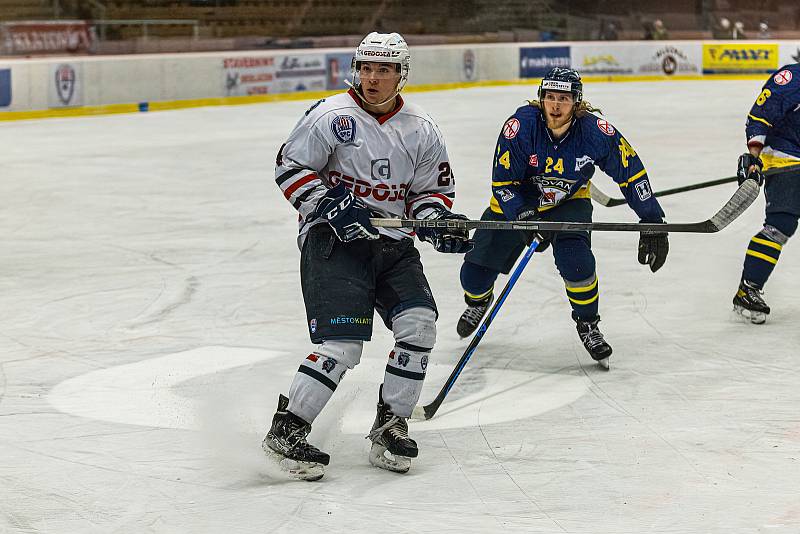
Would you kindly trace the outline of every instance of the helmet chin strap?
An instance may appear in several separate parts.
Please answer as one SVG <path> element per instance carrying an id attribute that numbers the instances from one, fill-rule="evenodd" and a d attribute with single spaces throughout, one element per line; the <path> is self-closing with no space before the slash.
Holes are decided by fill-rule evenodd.
<path id="1" fill-rule="evenodd" d="M 390 97 L 379 103 L 375 104 L 368 102 L 363 95 L 360 90 L 360 85 L 356 86 L 348 80 L 344 80 L 344 83 L 350 87 L 362 101 L 365 104 L 372 106 L 381 106 L 395 99 L 400 92 L 400 89 L 396 88 L 399 86 L 399 80 L 394 92 Z"/>

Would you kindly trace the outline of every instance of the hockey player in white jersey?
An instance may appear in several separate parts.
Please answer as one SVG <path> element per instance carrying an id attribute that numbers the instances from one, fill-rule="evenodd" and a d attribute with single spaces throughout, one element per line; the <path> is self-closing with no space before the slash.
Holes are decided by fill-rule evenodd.
<path id="1" fill-rule="evenodd" d="M 370 216 L 427 219 L 467 219 L 451 212 L 454 196 L 454 181 L 443 137 L 433 120 L 419 107 L 405 102 L 400 94 L 410 72 L 410 53 L 401 35 L 372 32 L 358 46 L 352 65 L 351 90 L 317 102 L 302 117 L 277 155 L 275 179 L 285 197 L 300 214 L 301 281 L 311 342 L 317 345 L 303 360 L 286 395 L 279 395 L 278 408 L 262 447 L 294 477 L 309 480 L 321 479 L 330 457 L 306 441 L 312 425 L 347 372 L 359 363 L 364 342 L 371 339 L 374 310 L 393 333 L 395 340 L 378 393 L 377 416 L 368 437 L 373 441 L 369 459 L 374 466 L 405 473 L 418 453 L 417 444 L 408 435 L 407 420 L 418 400 L 436 335 L 437 309 L 409 229 L 374 228 L 369 221 Z M 454 229 L 419 229 L 416 234 L 440 252 L 463 253 L 472 247 L 467 232 Z"/>

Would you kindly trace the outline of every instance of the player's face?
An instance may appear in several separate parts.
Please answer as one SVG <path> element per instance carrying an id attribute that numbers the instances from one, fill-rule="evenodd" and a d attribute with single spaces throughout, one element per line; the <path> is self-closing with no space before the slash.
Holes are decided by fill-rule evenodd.
<path id="1" fill-rule="evenodd" d="M 359 70 L 359 76 L 361 83 L 363 96 L 366 101 L 371 104 L 378 104 L 390 98 L 395 91 L 398 83 L 400 79 L 400 75 L 397 71 L 395 64 L 385 63 L 361 62 Z"/>
<path id="2" fill-rule="evenodd" d="M 574 113 L 574 99 L 571 93 L 550 91 L 546 91 L 542 100 L 543 105 L 548 127 L 552 130 L 560 128 L 568 124 L 571 120 Z"/>

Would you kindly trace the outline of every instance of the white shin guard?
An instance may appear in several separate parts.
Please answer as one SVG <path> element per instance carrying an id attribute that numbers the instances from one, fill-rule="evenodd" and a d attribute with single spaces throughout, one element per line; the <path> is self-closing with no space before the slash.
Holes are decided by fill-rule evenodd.
<path id="1" fill-rule="evenodd" d="M 398 417 L 409 418 L 420 396 L 430 355 L 436 339 L 435 312 L 428 308 L 416 307 L 402 311 L 393 318 L 392 327 L 396 343 L 394 348 L 390 353 L 385 373 L 383 389 L 383 400 Z"/>
<path id="2" fill-rule="evenodd" d="M 302 362 L 294 378 L 289 390 L 289 400 L 288 411 L 298 416 L 307 422 L 311 424 L 327 403 L 348 369 L 352 369 L 359 363 L 363 347 L 363 341 L 348 341 L 335 340 L 324 342 Z"/>

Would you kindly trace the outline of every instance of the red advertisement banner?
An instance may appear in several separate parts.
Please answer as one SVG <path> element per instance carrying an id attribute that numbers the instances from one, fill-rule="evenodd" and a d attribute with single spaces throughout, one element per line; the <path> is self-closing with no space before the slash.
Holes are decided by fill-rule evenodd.
<path id="1" fill-rule="evenodd" d="M 61 53 L 86 54 L 90 52 L 96 39 L 94 27 L 86 21 L 38 21 L 36 22 L 12 22 L 0 24 L 0 38 L 2 38 L 2 50 L 8 55 Z"/>

